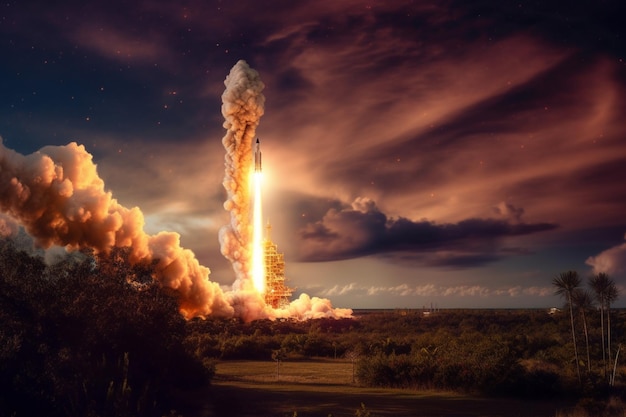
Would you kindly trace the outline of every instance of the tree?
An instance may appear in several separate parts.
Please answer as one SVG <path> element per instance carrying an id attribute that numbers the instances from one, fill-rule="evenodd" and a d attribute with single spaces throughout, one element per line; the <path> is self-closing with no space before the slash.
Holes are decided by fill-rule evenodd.
<path id="1" fill-rule="evenodd" d="M 611 355 L 611 337 L 610 314 L 610 306 L 618 297 L 618 291 L 614 281 L 610 278 L 608 274 L 600 272 L 589 279 L 589 284 L 593 291 L 596 299 L 600 305 L 601 319 L 602 346 L 603 358 L 603 369 L 605 378 L 607 378 L 607 357 L 606 353 L 608 347 L 609 356 L 609 360 Z M 605 314 L 606 316 L 606 329 L 605 326 Z"/>
<path id="2" fill-rule="evenodd" d="M 577 374 L 580 383 L 581 381 L 580 367 L 578 353 L 575 330 L 572 297 L 575 290 L 580 286 L 581 281 L 577 271 L 570 271 L 561 273 L 552 279 L 552 283 L 556 288 L 555 294 L 560 296 L 565 297 L 567 306 L 569 307 L 572 338 L 573 342 Z"/>
<path id="3" fill-rule="evenodd" d="M 608 288 L 606 294 L 607 322 L 607 349 L 609 356 L 609 361 L 611 358 L 611 332 L 610 307 L 613 302 L 617 300 L 619 293 L 615 283 L 611 278 L 609 281 Z M 611 378 L 611 386 L 615 380 L 612 379 Z M 616 354 L 616 360 L 619 353 L 619 350 Z"/>
<path id="4" fill-rule="evenodd" d="M 283 349 L 277 349 L 272 352 L 272 358 L 276 363 L 277 364 L 276 373 L 277 380 L 281 379 L 280 378 L 280 365 L 283 360 L 286 359 L 287 355 Z"/>
<path id="5" fill-rule="evenodd" d="M 606 348 L 605 327 L 605 322 L 604 315 L 606 307 L 606 297 L 609 281 L 608 275 L 604 273 L 599 273 L 589 278 L 589 285 L 593 290 L 595 298 L 600 305 L 601 323 L 602 354 L 602 356 L 604 377 L 606 378 L 607 374 Z"/>
<path id="6" fill-rule="evenodd" d="M 351 361 L 352 367 L 352 383 L 356 382 L 355 381 L 355 368 L 356 362 L 358 359 L 360 355 L 358 350 L 356 349 L 351 349 L 346 352 L 345 355 L 346 358 Z"/>
<path id="7" fill-rule="evenodd" d="M 589 341 L 588 333 L 586 312 L 594 307 L 593 300 L 591 295 L 588 291 L 580 289 L 575 289 L 572 294 L 572 301 L 576 308 L 576 309 L 580 311 L 583 324 L 583 328 L 585 336 L 585 340 L 587 361 L 587 369 L 588 373 L 591 373 Z"/>

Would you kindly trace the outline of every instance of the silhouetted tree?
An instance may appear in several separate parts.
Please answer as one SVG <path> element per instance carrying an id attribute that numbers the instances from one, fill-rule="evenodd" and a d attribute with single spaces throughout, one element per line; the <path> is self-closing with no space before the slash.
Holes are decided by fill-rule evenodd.
<path id="1" fill-rule="evenodd" d="M 572 294 L 572 301 L 577 310 L 581 313 L 581 317 L 583 325 L 583 329 L 585 337 L 585 341 L 587 361 L 587 372 L 591 374 L 591 364 L 590 353 L 589 338 L 587 322 L 587 317 L 586 313 L 594 307 L 593 300 L 591 295 L 588 291 L 580 289 L 575 289 Z"/>
<path id="2" fill-rule="evenodd" d="M 553 278 L 552 282 L 556 289 L 555 294 L 565 297 L 567 306 L 569 307 L 571 330 L 575 357 L 576 369 L 579 382 L 581 382 L 580 366 L 576 338 L 574 322 L 573 304 L 572 299 L 573 293 L 580 285 L 581 281 L 576 271 L 568 271 L 559 274 L 559 275 Z"/>
<path id="3" fill-rule="evenodd" d="M 589 285 L 594 293 L 594 296 L 600 306 L 601 324 L 601 336 L 602 350 L 603 372 L 604 377 L 607 377 L 606 345 L 605 317 L 606 305 L 606 295 L 608 290 L 609 280 L 609 276 L 604 273 L 599 273 L 589 278 Z"/>
<path id="4" fill-rule="evenodd" d="M 607 348 L 609 355 L 609 361 L 611 357 L 611 336 L 610 313 L 610 305 L 618 298 L 618 291 L 614 282 L 606 273 L 601 272 L 594 275 L 589 279 L 589 285 L 593 290 L 595 298 L 600 305 L 601 319 L 602 349 L 603 372 L 605 379 L 608 378 L 607 365 Z"/>

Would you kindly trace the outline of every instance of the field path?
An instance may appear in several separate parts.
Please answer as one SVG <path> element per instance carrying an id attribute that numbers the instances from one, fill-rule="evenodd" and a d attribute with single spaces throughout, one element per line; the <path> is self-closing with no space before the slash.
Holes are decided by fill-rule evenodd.
<path id="1" fill-rule="evenodd" d="M 480 398 L 451 393 L 423 392 L 419 391 L 360 387 L 351 383 L 352 367 L 349 362 L 343 361 L 322 360 L 318 361 L 288 362 L 282 363 L 278 381 L 275 362 L 251 361 L 238 361 L 220 362 L 217 367 L 217 373 L 200 417 L 293 417 L 296 411 L 298 417 L 353 417 L 363 403 L 372 417 L 555 417 L 557 411 L 568 407 L 566 403 L 507 399 Z"/>

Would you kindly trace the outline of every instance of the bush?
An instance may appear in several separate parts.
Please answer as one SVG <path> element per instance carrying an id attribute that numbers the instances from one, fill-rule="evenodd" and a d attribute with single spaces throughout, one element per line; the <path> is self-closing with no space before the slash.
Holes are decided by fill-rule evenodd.
<path id="1" fill-rule="evenodd" d="M 522 367 L 516 357 L 510 353 L 508 345 L 498 338 L 479 339 L 469 342 L 463 339 L 451 339 L 439 349 L 430 348 L 414 349 L 411 354 L 389 354 L 381 353 L 364 357 L 358 361 L 357 374 L 360 383 L 369 386 L 452 390 L 495 395 L 530 396 L 547 396 L 561 392 L 560 379 L 556 373 L 537 369 L 528 372 Z"/>

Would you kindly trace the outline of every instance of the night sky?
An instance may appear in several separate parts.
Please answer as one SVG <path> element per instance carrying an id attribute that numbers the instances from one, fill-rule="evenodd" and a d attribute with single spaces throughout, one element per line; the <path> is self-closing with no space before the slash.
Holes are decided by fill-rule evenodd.
<path id="1" fill-rule="evenodd" d="M 595 271 L 607 271 L 623 291 L 617 306 L 626 306 L 626 33 L 623 20 L 626 8 L 621 1 L 554 2 L 498 1 L 195 1 L 3 1 L 0 5 L 0 135 L 5 146 L 27 155 L 47 145 L 83 144 L 92 155 L 107 189 L 126 207 L 139 207 L 146 217 L 146 232 L 179 231 L 182 245 L 193 250 L 203 265 L 211 268 L 211 279 L 227 287 L 236 279 L 230 265 L 220 253 L 217 232 L 229 219 L 224 207 L 224 157 L 221 100 L 226 76 L 240 58 L 258 72 L 265 85 L 265 113 L 257 130 L 263 153 L 265 215 L 272 225 L 272 239 L 286 256 L 288 284 L 311 295 L 329 298 L 335 306 L 352 308 L 439 307 L 549 307 L 561 305 L 550 284 L 554 275 L 573 268 L 585 279 Z"/>

